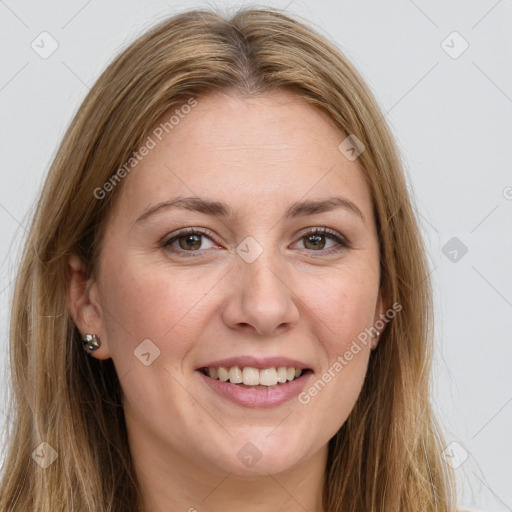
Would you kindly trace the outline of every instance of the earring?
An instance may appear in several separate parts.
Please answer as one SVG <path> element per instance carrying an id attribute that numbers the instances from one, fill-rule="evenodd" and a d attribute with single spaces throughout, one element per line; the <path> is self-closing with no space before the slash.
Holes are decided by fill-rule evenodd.
<path id="1" fill-rule="evenodd" d="M 91 353 L 95 351 L 100 347 L 101 343 L 100 339 L 99 338 L 96 334 L 85 334 L 82 341 L 84 350 L 89 352 Z"/>

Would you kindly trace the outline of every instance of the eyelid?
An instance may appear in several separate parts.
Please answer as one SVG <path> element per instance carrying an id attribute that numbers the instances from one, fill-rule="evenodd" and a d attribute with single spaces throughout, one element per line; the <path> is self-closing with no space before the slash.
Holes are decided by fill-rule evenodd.
<path id="1" fill-rule="evenodd" d="M 186 227 L 188 228 L 183 228 L 175 232 L 171 233 L 163 239 L 166 243 L 172 239 L 189 234 L 197 234 L 195 233 L 206 235 L 214 241 L 216 237 L 215 233 L 207 228 Z"/>

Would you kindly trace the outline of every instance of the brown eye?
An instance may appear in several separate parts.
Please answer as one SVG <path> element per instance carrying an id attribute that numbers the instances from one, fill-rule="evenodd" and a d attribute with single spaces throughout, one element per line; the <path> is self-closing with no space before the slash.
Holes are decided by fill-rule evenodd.
<path id="1" fill-rule="evenodd" d="M 181 236 L 176 239 L 178 242 L 181 249 L 186 250 L 191 250 L 189 249 L 195 250 L 200 249 L 202 241 L 201 239 L 202 235 L 194 234 L 189 234 Z"/>
<path id="2" fill-rule="evenodd" d="M 318 252 L 322 254 L 326 254 L 335 253 L 345 249 L 350 248 L 350 245 L 346 238 L 336 232 L 326 228 L 317 228 L 305 233 L 300 240 L 303 244 L 305 249 L 312 252 Z M 327 245 L 329 240 L 331 244 Z"/>
<path id="3" fill-rule="evenodd" d="M 162 243 L 162 246 L 172 252 L 184 255 L 188 255 L 185 253 L 202 252 L 202 250 L 212 248 L 214 244 L 210 236 L 209 236 L 204 232 L 200 230 L 190 228 L 179 232 Z"/>
<path id="4" fill-rule="evenodd" d="M 304 237 L 306 249 L 323 249 L 325 246 L 325 235 L 313 234 Z"/>

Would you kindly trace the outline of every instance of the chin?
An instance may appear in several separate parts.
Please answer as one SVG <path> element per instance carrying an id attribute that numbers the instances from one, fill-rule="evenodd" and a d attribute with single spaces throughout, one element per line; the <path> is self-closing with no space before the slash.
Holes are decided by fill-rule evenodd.
<path id="1" fill-rule="evenodd" d="M 283 435 L 272 438 L 271 429 L 266 428 L 264 434 L 237 436 L 230 440 L 230 444 L 222 448 L 217 449 L 212 463 L 220 469 L 241 477 L 267 476 L 269 474 L 276 474 L 284 472 L 298 464 L 306 457 L 304 439 L 294 439 L 289 436 Z"/>
<path id="2" fill-rule="evenodd" d="M 260 459 L 253 463 L 248 462 L 247 464 L 236 460 L 231 459 L 226 466 L 221 469 L 242 478 L 246 478 L 266 476 L 270 474 L 275 475 L 286 472 L 298 464 L 298 460 L 290 458 L 288 453 L 284 453 L 282 454 L 277 454 L 270 458 L 264 455 Z"/>

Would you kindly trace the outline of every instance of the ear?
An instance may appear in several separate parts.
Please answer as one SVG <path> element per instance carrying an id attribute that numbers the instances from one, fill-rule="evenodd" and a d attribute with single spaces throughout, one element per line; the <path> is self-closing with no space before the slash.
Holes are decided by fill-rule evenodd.
<path id="1" fill-rule="evenodd" d="M 103 323 L 103 318 L 102 309 L 99 301 L 97 284 L 88 275 L 87 268 L 85 264 L 78 256 L 73 254 L 68 258 L 68 266 L 70 274 L 67 297 L 67 306 L 71 316 L 80 333 L 82 339 L 85 334 L 95 334 L 100 338 L 101 346 L 94 352 L 89 355 L 98 359 L 108 359 L 110 355 L 108 348 L 108 342 L 105 329 Z"/>
<path id="2" fill-rule="evenodd" d="M 388 309 L 389 302 L 386 296 L 385 292 L 381 287 L 378 297 L 375 312 L 374 320 L 373 325 L 380 333 L 377 337 L 377 335 L 373 336 L 371 343 L 371 350 L 375 349 L 387 325 L 388 320 L 385 313 Z"/>

